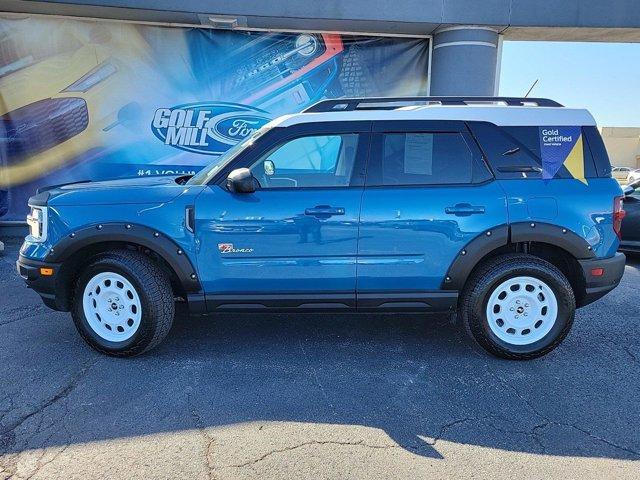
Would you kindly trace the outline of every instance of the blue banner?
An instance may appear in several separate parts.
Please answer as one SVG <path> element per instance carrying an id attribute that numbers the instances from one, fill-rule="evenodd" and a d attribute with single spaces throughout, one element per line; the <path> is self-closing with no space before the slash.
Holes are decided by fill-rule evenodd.
<path id="1" fill-rule="evenodd" d="M 583 147 L 580 126 L 557 126 L 553 127 L 539 127 L 540 146 L 543 174 L 543 179 L 548 180 L 553 179 L 561 167 L 565 166 L 572 176 L 586 184 L 584 173 Z"/>
<path id="2" fill-rule="evenodd" d="M 274 117 L 298 111 L 322 99 L 349 96 L 426 95 L 428 67 L 428 40 L 353 36 L 322 33 L 283 34 L 195 29 L 41 17 L 0 18 L 0 220 L 25 219 L 28 198 L 40 186 L 86 180 L 99 180 L 144 175 L 193 174 Z"/>

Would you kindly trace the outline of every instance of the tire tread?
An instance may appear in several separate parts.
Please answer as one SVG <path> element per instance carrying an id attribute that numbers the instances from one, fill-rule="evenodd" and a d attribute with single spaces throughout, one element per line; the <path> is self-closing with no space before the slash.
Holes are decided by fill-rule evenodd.
<path id="1" fill-rule="evenodd" d="M 459 304 L 459 314 L 468 337 L 473 341 L 475 345 L 496 356 L 511 360 L 528 360 L 540 357 L 555 349 L 564 339 L 568 334 L 573 324 L 576 301 L 574 293 L 570 283 L 557 267 L 543 259 L 529 254 L 510 253 L 494 257 L 478 267 L 469 278 L 463 290 Z M 552 276 L 561 286 L 566 296 L 557 298 L 558 302 L 564 301 L 571 314 L 562 330 L 550 344 L 538 350 L 527 353 L 512 352 L 491 342 L 483 333 L 472 317 L 478 297 L 490 281 L 508 272 L 521 270 L 543 271 L 548 275 Z"/>
<path id="2" fill-rule="evenodd" d="M 141 253 L 127 250 L 114 250 L 100 255 L 85 268 L 89 269 L 109 263 L 131 271 L 131 275 L 135 277 L 138 283 L 144 286 L 144 294 L 148 299 L 148 306 L 150 311 L 146 314 L 152 321 L 153 331 L 151 338 L 143 336 L 135 343 L 126 349 L 116 351 L 100 346 L 87 335 L 79 325 L 82 320 L 79 316 L 83 314 L 77 303 L 80 296 L 80 303 L 84 285 L 80 285 L 81 274 L 76 281 L 72 301 L 72 315 L 77 328 L 84 340 L 96 350 L 107 355 L 122 357 L 139 355 L 156 347 L 167 335 L 171 328 L 175 312 L 174 296 L 170 282 L 165 273 L 158 265 L 145 255 Z"/>

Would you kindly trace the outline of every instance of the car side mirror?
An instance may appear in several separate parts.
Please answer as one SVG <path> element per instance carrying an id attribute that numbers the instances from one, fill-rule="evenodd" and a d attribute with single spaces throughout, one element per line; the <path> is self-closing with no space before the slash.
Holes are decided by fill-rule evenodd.
<path id="1" fill-rule="evenodd" d="M 259 187 L 259 183 L 248 168 L 239 168 L 231 171 L 227 177 L 226 186 L 229 191 L 235 193 L 254 193 Z"/>
<path id="2" fill-rule="evenodd" d="M 263 167 L 265 175 L 269 176 L 273 176 L 275 173 L 275 167 L 274 162 L 268 159 L 263 162 Z"/>

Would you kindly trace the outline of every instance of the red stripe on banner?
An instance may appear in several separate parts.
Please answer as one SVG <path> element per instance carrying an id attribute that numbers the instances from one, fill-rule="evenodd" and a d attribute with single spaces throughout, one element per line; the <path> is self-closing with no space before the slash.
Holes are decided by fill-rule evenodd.
<path id="1" fill-rule="evenodd" d="M 340 34 L 321 34 L 327 50 L 322 55 L 315 59 L 305 66 L 288 77 L 274 83 L 260 91 L 242 100 L 240 103 L 246 104 L 250 104 L 255 101 L 277 89 L 282 86 L 287 84 L 329 60 L 344 50 L 344 46 Z"/>

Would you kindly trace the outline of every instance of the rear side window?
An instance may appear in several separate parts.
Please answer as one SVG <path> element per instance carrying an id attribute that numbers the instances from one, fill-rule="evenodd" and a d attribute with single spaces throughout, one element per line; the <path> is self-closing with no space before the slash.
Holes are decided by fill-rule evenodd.
<path id="1" fill-rule="evenodd" d="M 583 127 L 583 134 L 588 143 L 590 152 L 592 156 L 598 176 L 605 177 L 611 177 L 611 164 L 602 138 L 599 132 L 595 126 L 590 126 L 588 127 Z"/>
<path id="2" fill-rule="evenodd" d="M 570 179 L 575 178 L 593 178 L 599 176 L 587 136 L 587 129 L 592 127 L 573 127 L 509 126 L 499 127 L 490 123 L 476 122 L 468 125 L 478 140 L 497 179 L 550 178 Z"/>
<path id="3" fill-rule="evenodd" d="M 457 132 L 440 132 L 436 133 L 417 132 L 413 133 L 384 133 L 375 135 L 372 147 L 372 157 L 367 174 L 367 185 L 372 186 L 431 185 L 467 184 L 491 179 L 491 175 L 484 167 L 478 164 L 481 160 L 469 146 L 470 138 L 465 139 L 465 135 Z"/>

